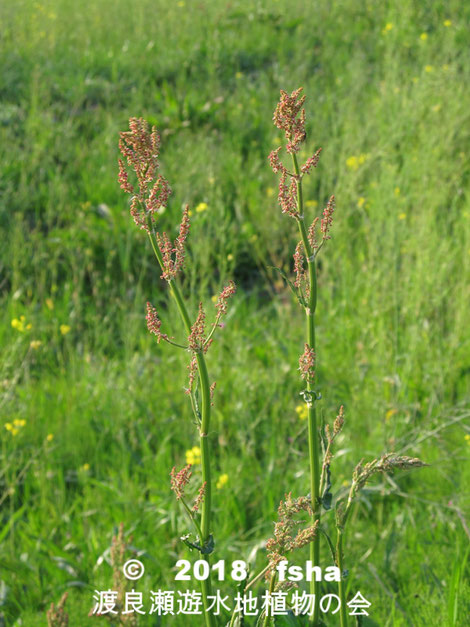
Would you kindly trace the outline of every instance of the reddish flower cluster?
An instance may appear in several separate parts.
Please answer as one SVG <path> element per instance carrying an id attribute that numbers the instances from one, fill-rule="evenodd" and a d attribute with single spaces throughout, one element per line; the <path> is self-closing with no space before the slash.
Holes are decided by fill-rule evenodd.
<path id="1" fill-rule="evenodd" d="M 186 485 L 188 484 L 192 475 L 191 467 L 190 463 L 184 467 L 178 472 L 176 472 L 176 468 L 173 467 L 170 474 L 171 480 L 171 488 L 174 492 L 176 496 L 177 500 L 179 500 L 184 497 L 184 493 Z"/>
<path id="2" fill-rule="evenodd" d="M 314 379 L 315 375 L 315 353 L 313 349 L 306 342 L 304 352 L 299 359 L 299 368 L 301 375 L 302 379 L 306 380 L 308 383 L 312 383 Z"/>
<path id="3" fill-rule="evenodd" d="M 282 147 L 281 146 L 271 152 L 269 156 L 270 165 L 274 173 L 283 172 L 287 172 L 286 168 L 282 163 L 279 158 L 279 153 Z"/>
<path id="4" fill-rule="evenodd" d="M 316 230 L 317 224 L 319 220 L 319 217 L 315 217 L 312 223 L 309 228 L 308 233 L 308 239 L 312 250 L 314 250 L 318 247 L 316 234 Z"/>
<path id="5" fill-rule="evenodd" d="M 278 201 L 281 207 L 282 212 L 294 218 L 299 218 L 300 214 L 298 210 L 297 197 L 297 177 L 293 176 L 290 177 L 290 183 L 287 185 L 287 171 L 282 170 L 281 176 L 279 184 Z"/>
<path id="6" fill-rule="evenodd" d="M 199 303 L 198 315 L 195 322 L 192 326 L 190 335 L 188 337 L 188 342 L 189 348 L 192 352 L 191 360 L 188 366 L 189 374 L 189 383 L 188 388 L 184 391 L 189 395 L 192 391 L 194 382 L 198 368 L 197 357 L 196 353 L 206 353 L 212 342 L 212 339 L 206 342 L 205 329 L 205 314 L 202 303 Z"/>
<path id="7" fill-rule="evenodd" d="M 312 514 L 310 499 L 306 497 L 292 498 L 291 493 L 285 496 L 285 501 L 281 501 L 278 510 L 278 521 L 275 525 L 274 530 L 274 537 L 269 539 L 266 544 L 270 566 L 269 573 L 273 571 L 278 563 L 285 558 L 285 554 L 291 551 L 302 547 L 308 544 L 312 541 L 316 534 L 318 523 L 298 530 L 295 536 L 291 533 L 303 522 L 294 518 L 298 514 L 302 511 L 306 512 L 310 517 Z"/>
<path id="8" fill-rule="evenodd" d="M 161 334 L 161 322 L 158 316 L 156 309 L 152 306 L 150 302 L 147 302 L 147 315 L 146 313 L 147 326 L 150 333 L 154 334 L 157 338 L 158 344 L 162 339 L 167 340 L 168 338 L 167 334 Z"/>
<path id="9" fill-rule="evenodd" d="M 296 247 L 295 252 L 293 256 L 294 260 L 294 270 L 296 277 L 294 281 L 294 285 L 298 288 L 301 288 L 302 284 L 304 283 L 306 278 L 304 264 L 303 246 L 302 241 L 299 241 Z"/>
<path id="10" fill-rule="evenodd" d="M 163 264 L 163 271 L 161 278 L 170 281 L 174 279 L 184 266 L 185 252 L 185 242 L 190 229 L 189 208 L 187 204 L 183 211 L 183 215 L 178 236 L 173 244 L 165 232 L 161 235 L 156 233 L 157 242 L 162 256 Z"/>
<path id="11" fill-rule="evenodd" d="M 231 280 L 223 289 L 219 295 L 215 306 L 219 317 L 226 314 L 227 312 L 228 301 L 231 296 L 236 293 L 236 288 L 235 283 Z"/>
<path id="12" fill-rule="evenodd" d="M 149 216 L 154 222 L 157 214 L 166 206 L 171 189 L 165 178 L 161 175 L 156 176 L 159 165 L 158 158 L 160 143 L 160 138 L 154 126 L 150 132 L 148 122 L 141 118 L 130 118 L 129 123 L 129 131 L 121 132 L 119 145 L 122 155 L 127 161 L 128 166 L 135 172 L 138 184 L 138 191 L 133 197 L 131 203 L 131 214 L 137 225 L 148 231 L 147 217 Z M 123 159 L 118 159 L 119 171 L 118 180 L 122 189 L 130 194 L 134 194 L 134 186 L 128 181 L 128 174 Z"/>
<path id="13" fill-rule="evenodd" d="M 214 397 L 215 390 L 217 383 L 214 381 L 210 386 L 210 393 L 211 405 L 215 404 L 212 402 Z"/>
<path id="14" fill-rule="evenodd" d="M 302 107 L 306 96 L 299 96 L 303 88 L 299 88 L 289 95 L 281 89 L 281 97 L 273 116 L 274 123 L 279 129 L 284 130 L 287 141 L 286 149 L 288 153 L 294 154 L 298 152 L 301 144 L 305 139 L 305 111 Z M 301 167 L 298 175 L 288 171 L 279 158 L 280 147 L 271 152 L 269 156 L 270 165 L 275 173 L 281 173 L 278 197 L 282 212 L 294 218 L 300 218 L 297 200 L 297 187 L 300 179 L 318 164 L 321 148 L 316 151 Z M 290 183 L 286 182 L 290 176 Z"/>
<path id="15" fill-rule="evenodd" d="M 314 154 L 314 155 L 307 159 L 306 163 L 302 166 L 301 165 L 301 170 L 302 174 L 308 174 L 312 168 L 317 166 L 322 148 L 319 148 Z"/>
<path id="16" fill-rule="evenodd" d="M 187 395 L 191 395 L 194 383 L 194 382 L 198 368 L 197 363 L 197 358 L 195 354 L 193 354 L 190 363 L 187 367 L 189 372 L 188 379 L 188 388 L 183 389 Z"/>
<path id="17" fill-rule="evenodd" d="M 299 88 L 292 92 L 290 96 L 283 90 L 281 90 L 281 97 L 279 102 L 276 107 L 273 117 L 273 122 L 280 130 L 284 130 L 288 143 L 286 148 L 289 153 L 293 153 L 298 152 L 300 145 L 305 139 L 305 111 L 302 107 L 305 101 L 305 94 L 299 98 L 303 88 Z M 300 118 L 297 118 L 300 111 Z"/>
<path id="18" fill-rule="evenodd" d="M 199 487 L 198 494 L 194 502 L 192 509 L 193 512 L 197 512 L 200 506 L 204 499 L 206 488 L 207 482 L 204 482 L 200 488 Z"/>
<path id="19" fill-rule="evenodd" d="M 195 352 L 207 352 L 210 343 L 205 344 L 205 314 L 202 303 L 199 303 L 198 315 L 195 322 L 192 326 L 190 335 L 188 337 L 188 341 L 190 349 Z"/>
<path id="20" fill-rule="evenodd" d="M 326 207 L 323 212 L 323 217 L 321 221 L 321 231 L 323 235 L 323 239 L 324 241 L 331 238 L 329 231 L 332 224 L 332 217 L 335 207 L 335 197 L 332 195 L 328 202 Z"/>

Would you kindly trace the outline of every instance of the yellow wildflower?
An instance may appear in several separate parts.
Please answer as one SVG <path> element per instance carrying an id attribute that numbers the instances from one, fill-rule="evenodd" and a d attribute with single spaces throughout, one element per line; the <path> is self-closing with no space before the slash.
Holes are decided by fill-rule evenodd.
<path id="1" fill-rule="evenodd" d="M 305 202 L 305 206 L 308 208 L 316 208 L 318 205 L 318 201 L 316 200 L 308 200 Z"/>
<path id="2" fill-rule="evenodd" d="M 198 213 L 206 211 L 208 208 L 208 207 L 207 203 L 203 202 L 201 202 L 196 206 L 195 211 Z"/>
<path id="3" fill-rule="evenodd" d="M 51 433 L 50 433 L 46 436 L 46 440 L 49 442 L 50 442 L 54 439 L 54 435 Z"/>
<path id="4" fill-rule="evenodd" d="M 359 168 L 358 158 L 355 156 L 350 156 L 346 161 L 346 165 L 349 169 L 356 170 Z"/>
<path id="5" fill-rule="evenodd" d="M 303 405 L 299 405 L 296 407 L 296 411 L 300 420 L 304 420 L 307 418 L 308 414 L 308 409 L 306 404 L 301 404 Z"/>
<path id="6" fill-rule="evenodd" d="M 398 187 L 395 187 L 394 191 L 394 195 L 396 196 L 400 196 L 401 192 L 401 191 L 400 187 L 396 186 Z"/>
<path id="7" fill-rule="evenodd" d="M 400 221 L 401 220 L 405 220 L 407 216 L 406 217 L 406 213 L 400 213 L 398 217 Z"/>
<path id="8" fill-rule="evenodd" d="M 426 41 L 428 38 L 428 34 L 424 32 L 420 34 L 420 40 L 422 41 Z"/>
<path id="9" fill-rule="evenodd" d="M 213 295 L 211 298 L 211 301 L 214 303 L 216 303 L 218 299 L 218 296 L 217 295 Z"/>
<path id="10" fill-rule="evenodd" d="M 17 427 L 24 427 L 26 424 L 26 420 L 22 419 L 15 419 L 13 422 L 14 426 Z"/>
<path id="11" fill-rule="evenodd" d="M 399 411 L 393 407 L 392 409 L 389 409 L 386 413 L 386 417 L 385 415 L 386 422 L 389 422 L 392 417 Z"/>
<path id="12" fill-rule="evenodd" d="M 236 80 L 237 79 L 241 79 L 243 77 L 243 73 L 239 71 L 237 71 L 235 75 Z"/>
<path id="13" fill-rule="evenodd" d="M 229 479 L 228 474 L 224 473 L 218 479 L 216 485 L 217 489 L 220 489 L 227 483 Z"/>
<path id="14" fill-rule="evenodd" d="M 452 23 L 450 19 L 446 19 L 443 23 L 445 27 L 449 27 L 453 24 Z"/>
<path id="15" fill-rule="evenodd" d="M 268 197 L 272 197 L 273 196 L 275 191 L 273 187 L 268 187 L 266 190 L 266 194 Z"/>
<path id="16" fill-rule="evenodd" d="M 88 472 L 90 469 L 90 464 L 88 463 L 84 463 L 81 467 L 80 469 L 85 472 Z"/>
<path id="17" fill-rule="evenodd" d="M 360 197 L 358 200 L 357 205 L 358 208 L 362 208 L 364 206 L 366 199 L 364 197 Z"/>
<path id="18" fill-rule="evenodd" d="M 25 330 L 29 330 L 33 327 L 31 323 L 26 324 L 26 317 L 22 314 L 19 319 L 15 318 L 11 320 L 11 325 L 12 327 L 20 332 L 24 332 Z"/>
<path id="19" fill-rule="evenodd" d="M 466 434 L 464 437 L 465 441 L 470 445 L 470 434 Z"/>
<path id="20" fill-rule="evenodd" d="M 65 324 L 61 324 L 60 327 L 60 333 L 65 336 L 66 335 L 71 331 L 71 327 L 70 326 Z"/>
<path id="21" fill-rule="evenodd" d="M 227 260 L 229 261 L 233 261 L 234 257 L 233 254 L 229 253 L 227 256 Z"/>
<path id="22" fill-rule="evenodd" d="M 386 34 L 392 30 L 393 28 L 393 24 L 389 22 L 390 23 L 386 23 L 385 27 L 382 30 L 382 34 Z"/>
<path id="23" fill-rule="evenodd" d="M 32 340 L 30 343 L 30 348 L 34 350 L 36 350 L 42 345 L 42 341 L 38 340 Z"/>
<path id="24" fill-rule="evenodd" d="M 192 465 L 200 464 L 201 462 L 201 452 L 200 448 L 201 447 L 195 446 L 191 449 L 186 451 L 186 463 Z"/>
<path id="25" fill-rule="evenodd" d="M 54 308 L 54 303 L 52 299 L 50 298 L 46 298 L 45 301 L 45 303 L 49 310 L 53 310 Z"/>
<path id="26" fill-rule="evenodd" d="M 424 69 L 425 69 L 425 72 L 430 73 L 434 71 L 434 67 L 431 65 L 426 65 Z"/>

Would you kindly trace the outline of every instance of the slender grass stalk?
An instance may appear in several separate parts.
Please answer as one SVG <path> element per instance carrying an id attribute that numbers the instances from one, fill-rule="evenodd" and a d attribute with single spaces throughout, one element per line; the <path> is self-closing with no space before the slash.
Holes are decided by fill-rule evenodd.
<path id="1" fill-rule="evenodd" d="M 344 571 L 344 562 L 343 543 L 344 527 L 337 527 L 336 559 L 338 567 L 340 571 L 340 579 L 338 583 L 338 595 L 340 599 L 340 627 L 347 627 L 348 622 L 346 590 L 346 586 L 343 575 Z"/>
<path id="2" fill-rule="evenodd" d="M 350 489 L 347 498 L 338 500 L 336 504 L 336 529 L 337 533 L 336 550 L 336 562 L 340 572 L 340 579 L 338 583 L 338 595 L 340 599 L 340 627 L 347 627 L 348 622 L 346 588 L 344 577 L 344 554 L 343 543 L 346 526 L 355 498 L 359 492 L 375 474 L 386 473 L 392 473 L 396 469 L 413 469 L 423 467 L 427 465 L 419 459 L 405 456 L 400 456 L 393 453 L 386 453 L 380 458 L 364 464 L 360 462 L 354 470 Z M 343 423 L 341 420 L 334 432 L 334 436 L 342 429 Z M 339 416 L 342 418 L 342 411 Z M 330 444 L 334 440 L 330 439 Z"/>

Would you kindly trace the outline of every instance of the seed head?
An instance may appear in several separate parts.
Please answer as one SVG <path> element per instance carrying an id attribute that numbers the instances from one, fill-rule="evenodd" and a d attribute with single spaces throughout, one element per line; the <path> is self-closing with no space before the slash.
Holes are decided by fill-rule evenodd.
<path id="1" fill-rule="evenodd" d="M 187 204 L 184 209 L 178 236 L 173 243 L 164 231 L 161 235 L 157 231 L 156 235 L 157 243 L 160 250 L 163 262 L 163 271 L 161 277 L 168 281 L 172 281 L 184 267 L 185 253 L 185 243 L 190 227 L 189 208 Z"/>
<path id="2" fill-rule="evenodd" d="M 312 383 L 314 381 L 315 373 L 315 353 L 313 349 L 306 342 L 304 352 L 299 359 L 299 368 L 301 375 L 302 379 L 306 380 L 308 383 Z"/>
<path id="3" fill-rule="evenodd" d="M 287 152 L 291 153 L 296 153 L 300 148 L 300 144 L 304 141 L 306 136 L 305 129 L 305 111 L 302 107 L 305 100 L 305 96 L 300 96 L 303 88 L 299 88 L 292 92 L 290 96 L 282 89 L 280 100 L 276 107 L 273 117 L 273 122 L 280 130 L 284 130 L 286 138 L 288 142 L 286 148 Z M 297 117 L 300 111 L 300 118 Z"/>
<path id="4" fill-rule="evenodd" d="M 322 149 L 320 147 L 314 154 L 314 155 L 309 158 L 303 166 L 301 166 L 301 172 L 304 174 L 308 174 L 312 168 L 317 166 L 319 160 L 320 154 Z"/>
<path id="5" fill-rule="evenodd" d="M 278 510 L 278 520 L 275 524 L 273 537 L 268 540 L 266 544 L 270 566 L 270 573 L 282 559 L 285 559 L 285 554 L 295 549 L 300 548 L 310 543 L 316 535 L 318 520 L 312 525 L 298 530 L 294 536 L 293 532 L 302 524 L 302 520 L 296 520 L 296 516 L 301 512 L 305 512 L 311 517 L 312 511 L 310 499 L 306 497 L 300 497 L 293 499 L 291 493 L 285 495 L 285 500 L 280 502 Z"/>
<path id="6" fill-rule="evenodd" d="M 236 291 L 235 283 L 231 280 L 223 289 L 219 295 L 215 306 L 219 317 L 226 314 L 227 312 L 228 301 L 232 295 L 234 295 Z"/>
<path id="7" fill-rule="evenodd" d="M 131 200 L 131 214 L 136 224 L 142 228 L 148 231 L 147 217 L 150 217 L 151 221 L 155 222 L 157 215 L 166 206 L 171 190 L 169 184 L 161 174 L 157 176 L 160 139 L 154 126 L 150 132 L 148 122 L 142 118 L 130 118 L 129 123 L 129 131 L 121 132 L 119 145 L 120 150 L 130 169 L 134 171 L 137 180 L 138 190 Z M 124 160 L 118 159 L 119 171 L 118 180 L 122 189 L 129 194 L 134 194 L 134 187 L 129 181 Z"/>
<path id="8" fill-rule="evenodd" d="M 205 339 L 205 314 L 202 303 L 199 303 L 198 315 L 195 322 L 192 326 L 190 335 L 188 337 L 188 343 L 191 350 L 195 352 L 207 352 L 209 344 L 204 345 Z"/>
<path id="9" fill-rule="evenodd" d="M 321 227 L 320 229 L 323 235 L 323 239 L 324 241 L 331 238 L 329 231 L 332 224 L 332 217 L 335 207 L 335 197 L 331 196 L 328 202 L 326 207 L 323 212 L 323 217 L 321 221 Z"/>
<path id="10" fill-rule="evenodd" d="M 147 302 L 147 316 L 146 314 L 147 325 L 149 332 L 155 335 L 157 338 L 158 343 L 160 343 L 161 339 L 167 339 L 167 335 L 161 333 L 161 322 L 159 318 L 156 310 L 150 302 Z"/>
<path id="11" fill-rule="evenodd" d="M 293 256 L 294 262 L 294 270 L 296 277 L 294 281 L 294 285 L 298 288 L 301 288 L 302 284 L 306 281 L 306 275 L 304 265 L 303 245 L 301 241 L 297 245 Z"/>
<path id="12" fill-rule="evenodd" d="M 199 488 L 198 493 L 194 502 L 192 510 L 193 512 L 197 512 L 200 506 L 204 499 L 206 488 L 207 482 L 204 482 L 202 486 Z"/>
<path id="13" fill-rule="evenodd" d="M 189 483 L 192 473 L 190 463 L 184 467 L 178 472 L 176 472 L 176 468 L 173 467 L 170 474 L 171 480 L 171 488 L 174 492 L 176 496 L 177 500 L 179 500 L 184 497 L 185 486 Z"/>

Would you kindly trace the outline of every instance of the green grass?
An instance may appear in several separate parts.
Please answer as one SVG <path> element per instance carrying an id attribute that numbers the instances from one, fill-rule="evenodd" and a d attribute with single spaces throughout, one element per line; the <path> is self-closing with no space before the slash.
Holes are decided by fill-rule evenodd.
<path id="1" fill-rule="evenodd" d="M 370 617 L 379 625 L 466 625 L 470 606 L 468 546 L 469 505 L 470 363 L 470 206 L 469 195 L 470 64 L 468 59 L 470 7 L 461 2 L 286 2 L 162 2 L 113 0 L 32 2 L 17 0 L 0 6 L 0 276 L 1 304 L 0 625 L 46 625 L 45 609 L 67 589 L 71 627 L 87 625 L 95 589 L 107 589 L 113 581 L 106 551 L 121 520 L 143 557 L 147 572 L 138 589 L 173 588 L 174 563 L 189 554 L 179 540 L 187 525 L 169 490 L 169 469 L 184 464 L 185 450 L 198 443 L 185 395 L 186 357 L 152 341 L 145 328 L 145 302 L 149 299 L 162 309 L 165 329 L 176 335 L 182 331 L 143 233 L 135 229 L 117 182 L 117 138 L 130 116 L 145 116 L 162 131 L 162 167 L 173 188 L 169 209 L 162 219 L 162 229 L 174 229 L 183 203 L 208 203 L 208 210 L 194 215 L 184 287 L 195 311 L 200 298 L 207 304 L 226 279 L 233 276 L 239 287 L 225 328 L 207 357 L 211 376 L 218 381 L 213 423 L 214 475 L 229 474 L 229 483 L 214 494 L 217 559 L 250 559 L 262 568 L 265 553 L 260 541 L 269 537 L 282 494 L 308 492 L 305 424 L 294 411 L 299 399 L 297 361 L 302 349 L 303 320 L 287 289 L 269 267 L 282 266 L 287 272 L 297 236 L 295 226 L 276 206 L 276 182 L 266 158 L 280 136 L 270 120 L 280 90 L 303 86 L 307 95 L 308 147 L 324 146 L 320 164 L 305 185 L 306 198 L 322 207 L 332 192 L 338 200 L 332 239 L 321 256 L 317 328 L 318 380 L 323 396 L 320 413 L 330 423 L 343 402 L 347 421 L 334 466 L 334 491 L 342 490 L 356 463 L 395 448 L 425 459 L 431 467 L 370 486 L 357 505 L 345 544 L 351 594 L 359 589 L 372 604 Z M 33 328 L 19 333 L 10 323 L 23 314 Z M 3 425 L 14 420 L 27 420 L 14 437 Z M 227 580 L 221 589 L 232 596 L 236 588 Z M 37 350 L 29 348 L 32 339 L 43 342 Z M 170 624 L 189 624 L 183 617 Z"/>

